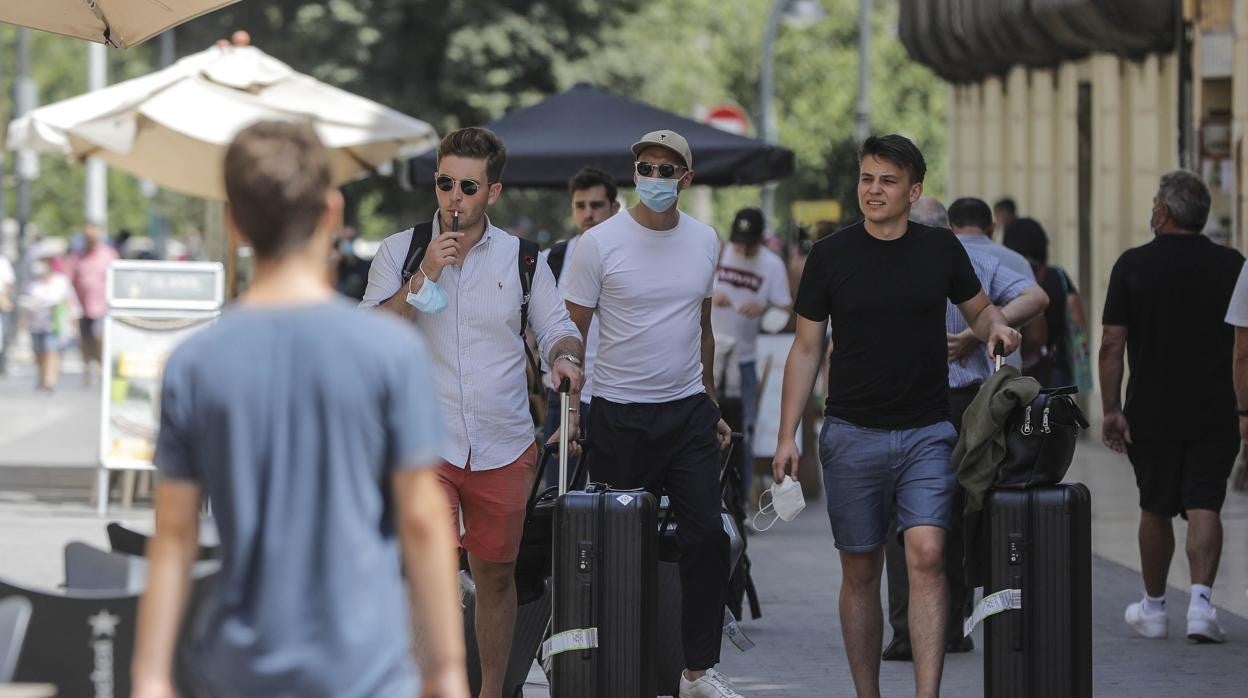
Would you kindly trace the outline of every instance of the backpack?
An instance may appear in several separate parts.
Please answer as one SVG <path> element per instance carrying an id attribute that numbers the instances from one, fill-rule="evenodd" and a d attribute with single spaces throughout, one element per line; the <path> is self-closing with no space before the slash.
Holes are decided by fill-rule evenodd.
<path id="1" fill-rule="evenodd" d="M 519 242 L 517 265 L 522 292 L 520 315 L 520 335 L 529 365 L 534 375 L 540 376 L 540 370 L 525 335 L 525 329 L 528 325 L 528 316 L 533 278 L 535 274 L 539 249 L 537 243 L 523 238 L 518 238 Z M 413 232 L 401 271 L 401 287 L 406 285 L 419 267 L 432 240 L 433 220 L 413 225 Z"/>
<path id="2" fill-rule="evenodd" d="M 564 265 L 568 249 L 568 240 L 564 240 L 552 246 L 549 251 L 547 261 L 557 283 L 561 275 Z"/>

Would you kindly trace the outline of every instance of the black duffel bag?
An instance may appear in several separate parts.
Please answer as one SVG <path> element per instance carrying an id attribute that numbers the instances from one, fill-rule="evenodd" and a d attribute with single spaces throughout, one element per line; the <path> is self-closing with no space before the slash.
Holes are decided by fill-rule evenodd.
<path id="1" fill-rule="evenodd" d="M 1089 423 L 1072 397 L 1078 389 L 1072 386 L 1042 390 L 1029 404 L 1015 409 L 1006 422 L 1006 454 L 998 470 L 995 488 L 1021 489 L 1054 485 L 1062 481 L 1071 465 L 1080 429 L 1088 429 Z"/>

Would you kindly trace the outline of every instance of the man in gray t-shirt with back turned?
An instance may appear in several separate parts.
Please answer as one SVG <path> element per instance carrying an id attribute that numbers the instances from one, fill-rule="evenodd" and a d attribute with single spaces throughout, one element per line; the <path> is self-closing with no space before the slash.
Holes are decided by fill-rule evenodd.
<path id="1" fill-rule="evenodd" d="M 241 132 L 226 152 L 225 169 L 231 228 L 246 238 L 257 255 L 257 274 L 251 289 L 214 325 L 189 338 L 174 351 L 165 368 L 161 396 L 161 427 L 154 459 L 161 475 L 155 495 L 156 532 L 148 547 L 151 583 L 141 602 L 133 672 L 133 696 L 171 696 L 173 655 L 197 546 L 198 513 L 203 495 L 211 499 L 224 553 L 219 578 L 197 613 L 183 647 L 194 695 L 334 697 L 467 696 L 462 627 L 448 506 L 432 468 L 443 437 L 436 402 L 426 396 L 431 377 L 423 343 L 415 332 L 393 318 L 360 312 L 338 300 L 324 277 L 333 235 L 341 221 L 342 196 L 331 185 L 328 156 L 309 126 L 264 121 Z M 420 673 L 412 657 L 409 597 L 421 622 Z"/>

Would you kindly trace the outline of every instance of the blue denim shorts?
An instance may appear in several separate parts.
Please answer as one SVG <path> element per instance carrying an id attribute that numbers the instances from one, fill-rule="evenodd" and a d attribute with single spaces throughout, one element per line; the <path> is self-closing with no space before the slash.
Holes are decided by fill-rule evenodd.
<path id="1" fill-rule="evenodd" d="M 826 416 L 820 438 L 820 453 L 829 516 L 836 547 L 844 552 L 871 552 L 884 544 L 892 515 L 896 512 L 898 534 L 914 526 L 929 525 L 949 529 L 952 523 L 954 495 L 958 486 L 951 459 L 957 436 L 954 427 L 946 421 L 919 428 L 893 430 L 862 427 L 831 416 Z"/>

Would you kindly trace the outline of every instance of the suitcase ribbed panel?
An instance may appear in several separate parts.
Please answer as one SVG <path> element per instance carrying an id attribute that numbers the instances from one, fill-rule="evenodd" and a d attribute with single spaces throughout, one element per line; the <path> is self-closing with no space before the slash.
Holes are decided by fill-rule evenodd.
<path id="1" fill-rule="evenodd" d="M 598 628 L 598 649 L 570 651 L 554 656 L 551 681 L 552 698 L 653 698 L 656 694 L 653 648 L 655 644 L 657 541 L 656 503 L 649 493 L 612 491 L 599 493 L 573 491 L 560 498 L 555 507 L 554 633 L 580 628 Z"/>
<path id="2" fill-rule="evenodd" d="M 1090 492 L 1081 483 L 1064 483 L 1058 486 L 1023 490 L 995 490 L 988 496 L 988 584 L 984 595 L 1011 588 L 1022 588 L 1022 610 L 1009 610 L 985 620 L 985 697 L 990 698 L 1088 698 L 1092 697 Z"/>

